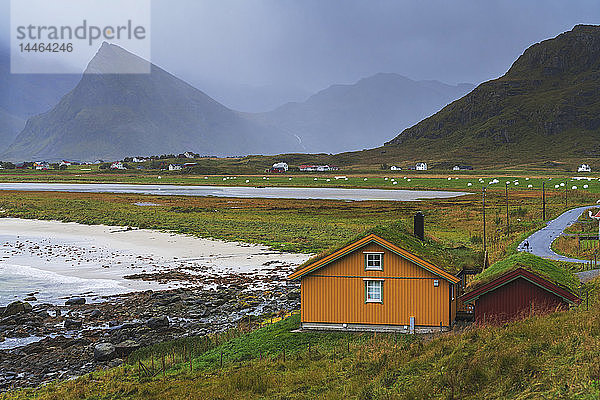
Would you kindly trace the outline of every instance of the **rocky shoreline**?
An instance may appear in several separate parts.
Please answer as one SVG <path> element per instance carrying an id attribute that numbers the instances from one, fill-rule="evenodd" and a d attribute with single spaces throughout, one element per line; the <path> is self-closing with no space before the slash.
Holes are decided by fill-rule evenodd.
<path id="1" fill-rule="evenodd" d="M 182 288 L 164 291 L 145 291 L 107 297 L 100 303 L 87 303 L 85 298 L 70 298 L 61 306 L 46 304 L 31 305 L 25 301 L 14 302 L 5 307 L 0 307 L 0 392 L 17 388 L 36 386 L 55 380 L 76 377 L 100 368 L 120 365 L 128 354 L 138 348 L 169 340 L 224 331 L 235 326 L 249 316 L 258 316 L 299 309 L 300 305 L 299 286 L 287 283 L 272 286 L 267 289 L 257 289 L 247 282 L 232 282 L 228 285 L 219 285 L 214 289 Z M 36 293 L 31 293 L 28 299 L 33 300 Z"/>

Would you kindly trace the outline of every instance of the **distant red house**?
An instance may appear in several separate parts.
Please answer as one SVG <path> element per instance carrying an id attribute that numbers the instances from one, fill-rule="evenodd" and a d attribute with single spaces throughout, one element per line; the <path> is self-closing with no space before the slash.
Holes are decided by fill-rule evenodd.
<path id="1" fill-rule="evenodd" d="M 473 304 L 475 322 L 482 323 L 500 323 L 524 317 L 533 314 L 540 314 L 554 311 L 567 310 L 571 305 L 581 303 L 579 297 L 567 290 L 553 283 L 537 274 L 523 268 L 517 268 L 500 276 L 465 294 L 460 299 L 466 304 Z"/>

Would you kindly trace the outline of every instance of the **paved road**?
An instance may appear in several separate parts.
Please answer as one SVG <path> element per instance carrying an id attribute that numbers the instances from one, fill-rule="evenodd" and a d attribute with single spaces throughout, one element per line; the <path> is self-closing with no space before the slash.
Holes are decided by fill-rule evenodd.
<path id="1" fill-rule="evenodd" d="M 527 251 L 523 245 L 525 241 L 529 241 L 529 252 L 546 259 L 576 263 L 586 263 L 590 260 L 581 260 L 560 255 L 554 252 L 551 248 L 552 242 L 561 235 L 561 234 L 568 226 L 572 225 L 585 210 L 595 206 L 584 206 L 567 211 L 548 223 L 545 227 L 533 234 L 521 243 L 518 248 L 519 251 Z M 583 282 L 586 282 L 600 275 L 600 270 L 594 270 L 585 271 L 574 274 Z"/>
<path id="2" fill-rule="evenodd" d="M 581 260 L 560 255 L 554 252 L 551 248 L 552 242 L 559 237 L 564 230 L 569 226 L 573 224 L 584 211 L 595 206 L 583 206 L 565 212 L 555 219 L 547 223 L 547 226 L 535 232 L 519 245 L 519 251 L 527 251 L 523 245 L 525 241 L 529 241 L 529 252 L 540 257 L 553 260 L 570 262 L 575 263 L 586 263 L 590 260 Z"/>
<path id="3" fill-rule="evenodd" d="M 595 278 L 599 276 L 600 276 L 600 269 L 595 269 L 597 270 L 592 270 L 580 272 L 575 274 L 579 279 L 580 281 L 584 283 L 590 281 Z"/>

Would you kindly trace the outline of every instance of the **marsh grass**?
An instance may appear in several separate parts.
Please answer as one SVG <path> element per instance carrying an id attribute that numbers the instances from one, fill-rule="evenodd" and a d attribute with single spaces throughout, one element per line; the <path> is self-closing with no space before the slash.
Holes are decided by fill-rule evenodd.
<path id="1" fill-rule="evenodd" d="M 423 211 L 426 216 L 426 234 L 432 239 L 437 240 L 449 247 L 465 246 L 477 252 L 482 250 L 483 238 L 481 203 L 481 195 L 470 195 L 455 199 L 415 202 L 352 202 L 309 200 L 283 200 L 136 195 L 126 194 L 35 192 L 20 192 L 0 191 L 0 216 L 134 227 L 164 230 L 201 237 L 268 245 L 275 250 L 310 253 L 318 253 L 337 246 L 378 225 L 388 225 L 399 220 L 411 227 L 414 212 Z M 504 224 L 496 225 L 490 217 L 487 224 L 487 243 L 491 263 L 513 252 L 514 242 L 525 234 L 542 226 L 540 196 L 531 192 L 513 192 L 510 207 L 519 210 L 520 216 L 511 218 L 511 227 L 509 235 Z M 489 215 L 503 215 L 504 205 L 503 193 L 489 190 L 486 202 Z M 564 211 L 562 199 L 548 194 L 547 216 L 551 218 Z M 156 207 L 143 207 L 134 205 L 138 202 L 149 202 L 161 205 Z M 580 200 L 580 204 L 589 204 L 594 197 L 590 195 Z"/>

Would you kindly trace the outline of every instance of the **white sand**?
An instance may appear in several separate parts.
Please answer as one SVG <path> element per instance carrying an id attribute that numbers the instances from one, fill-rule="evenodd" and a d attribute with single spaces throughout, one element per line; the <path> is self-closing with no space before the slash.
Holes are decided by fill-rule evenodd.
<path id="1" fill-rule="evenodd" d="M 308 259 L 309 255 L 274 252 L 265 246 L 206 239 L 145 229 L 127 230 L 123 227 L 96 225 L 91 226 L 74 223 L 6 218 L 0 218 L 0 276 L 11 273 L 10 277 L 23 276 L 23 283 L 29 278 L 39 278 L 46 273 L 59 284 L 66 284 L 93 292 L 100 287 L 99 294 L 110 294 L 112 286 L 116 294 L 127 291 L 176 287 L 175 283 L 164 284 L 122 279 L 126 275 L 158 271 L 164 272 L 177 267 L 190 267 L 190 273 L 209 276 L 243 273 L 264 274 L 278 266 L 285 266 L 280 273 L 288 273 L 296 266 Z M 32 282 L 27 289 L 31 291 L 39 289 Z"/>

